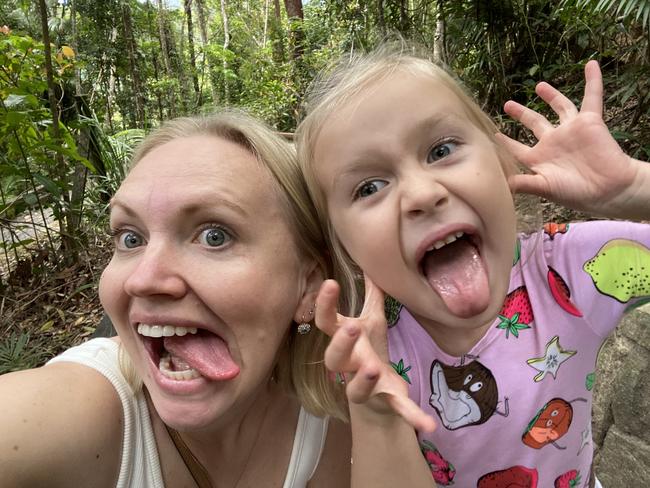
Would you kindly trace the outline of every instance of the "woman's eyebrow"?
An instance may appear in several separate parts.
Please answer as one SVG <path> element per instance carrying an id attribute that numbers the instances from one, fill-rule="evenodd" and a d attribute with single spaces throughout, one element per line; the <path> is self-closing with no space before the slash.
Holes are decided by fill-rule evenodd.
<path id="1" fill-rule="evenodd" d="M 241 206 L 229 200 L 211 195 L 210 196 L 202 197 L 200 202 L 189 202 L 178 207 L 179 213 L 189 215 L 195 214 L 200 211 L 217 206 L 224 206 L 244 217 L 249 217 L 249 213 Z M 112 198 L 109 203 L 109 210 L 119 208 L 131 217 L 138 216 L 136 212 L 124 202 L 116 198 Z"/>

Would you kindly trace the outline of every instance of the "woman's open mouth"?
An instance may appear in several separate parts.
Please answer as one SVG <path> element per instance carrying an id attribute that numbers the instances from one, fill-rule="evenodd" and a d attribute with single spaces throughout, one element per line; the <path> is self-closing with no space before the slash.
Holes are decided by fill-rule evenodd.
<path id="1" fill-rule="evenodd" d="M 145 348 L 154 364 L 158 366 L 160 373 L 167 378 L 178 381 L 185 381 L 203 377 L 209 380 L 220 381 L 234 378 L 239 372 L 239 367 L 234 361 L 230 354 L 227 343 L 219 336 L 205 329 L 178 326 L 138 323 L 137 332 L 141 337 Z"/>

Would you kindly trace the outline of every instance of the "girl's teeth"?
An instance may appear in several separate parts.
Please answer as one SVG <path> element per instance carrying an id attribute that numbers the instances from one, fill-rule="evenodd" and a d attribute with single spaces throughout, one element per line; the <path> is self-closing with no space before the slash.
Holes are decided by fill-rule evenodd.
<path id="1" fill-rule="evenodd" d="M 157 338 L 162 337 L 168 337 L 176 335 L 179 336 L 183 336 L 187 334 L 197 334 L 197 328 L 193 327 L 182 327 L 166 325 L 165 326 L 159 325 L 150 325 L 142 323 L 138 325 L 137 331 L 140 335 Z"/>
<path id="2" fill-rule="evenodd" d="M 443 247 L 448 244 L 452 243 L 465 234 L 459 231 L 454 234 L 448 235 L 444 240 L 440 240 L 433 243 L 426 251 L 430 251 L 434 249 L 437 250 Z"/>

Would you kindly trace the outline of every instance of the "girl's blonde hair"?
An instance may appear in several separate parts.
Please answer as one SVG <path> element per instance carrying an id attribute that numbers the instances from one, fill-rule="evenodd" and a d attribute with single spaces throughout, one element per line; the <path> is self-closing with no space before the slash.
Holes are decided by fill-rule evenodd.
<path id="1" fill-rule="evenodd" d="M 277 185 L 277 190 L 298 250 L 302 257 L 315 263 L 324 276 L 329 276 L 332 267 L 326 249 L 324 238 L 297 161 L 294 147 L 265 124 L 240 111 L 226 110 L 207 116 L 183 117 L 168 121 L 145 138 L 134 153 L 130 167 L 134 167 L 143 157 L 155 148 L 175 139 L 197 135 L 207 135 L 221 138 L 237 144 L 251 153 L 269 172 Z M 328 337 L 315 327 L 307 335 L 297 335 L 297 328 L 295 322 L 288 330 L 287 339 L 279 352 L 273 376 L 278 383 L 297 396 L 300 403 L 310 412 L 319 416 L 329 415 L 344 419 L 346 415 L 341 391 L 329 378 L 323 362 L 324 352 L 328 343 Z M 125 351 L 121 347 L 120 364 L 125 376 L 135 389 L 140 383 Z"/>
<path id="2" fill-rule="evenodd" d="M 442 67 L 421 54 L 413 47 L 408 47 L 403 41 L 396 44 L 390 43 L 385 44 L 371 53 L 351 53 L 340 60 L 330 69 L 325 71 L 314 80 L 307 93 L 303 107 L 304 117 L 297 130 L 295 139 L 298 151 L 298 158 L 311 196 L 315 204 L 321 226 L 325 231 L 328 246 L 334 256 L 334 277 L 339 283 L 342 289 L 339 307 L 349 314 L 359 313 L 361 302 L 360 295 L 362 273 L 339 241 L 328 217 L 326 199 L 315 175 L 314 149 L 323 126 L 334 112 L 343 107 L 363 91 L 389 77 L 405 74 L 429 78 L 432 83 L 440 84 L 452 92 L 459 100 L 469 121 L 486 135 L 495 146 L 506 175 L 516 171 L 514 160 L 504 148 L 498 144 L 495 135 L 498 131 L 493 121 L 479 106 L 458 81 Z"/>

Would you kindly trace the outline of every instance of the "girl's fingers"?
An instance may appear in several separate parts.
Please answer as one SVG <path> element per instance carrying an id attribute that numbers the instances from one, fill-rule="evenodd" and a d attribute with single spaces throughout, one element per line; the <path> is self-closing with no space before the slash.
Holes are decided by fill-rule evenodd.
<path id="1" fill-rule="evenodd" d="M 510 189 L 513 194 L 522 193 L 546 197 L 549 195 L 549 186 L 547 180 L 540 175 L 519 174 L 508 177 L 508 182 Z"/>
<path id="2" fill-rule="evenodd" d="M 372 319 L 385 319 L 384 304 L 384 292 L 374 284 L 374 282 L 364 273 L 365 296 L 364 301 L 364 305 L 360 316 Z"/>
<path id="3" fill-rule="evenodd" d="M 548 131 L 554 128 L 552 124 L 542 115 L 516 102 L 509 100 L 504 104 L 504 110 L 509 116 L 518 121 L 533 132 L 533 133 L 538 140 Z"/>
<path id="4" fill-rule="evenodd" d="M 360 336 L 360 331 L 359 327 L 353 324 L 346 324 L 337 330 L 332 337 L 332 339 L 325 352 L 324 358 L 326 367 L 331 371 L 353 371 L 357 369 L 357 365 L 353 364 L 352 357 L 353 350 Z"/>
<path id="5" fill-rule="evenodd" d="M 581 108 L 581 111 L 592 112 L 602 116 L 603 108 L 603 88 L 602 75 L 597 61 L 591 60 L 585 65 L 585 91 Z"/>
<path id="6" fill-rule="evenodd" d="M 556 89 L 546 82 L 541 82 L 536 87 L 536 92 L 553 110 L 559 117 L 561 123 L 563 123 L 578 115 L 578 111 L 573 102 Z"/>
<path id="7" fill-rule="evenodd" d="M 515 157 L 515 159 L 527 167 L 532 169 L 537 161 L 529 159 L 530 147 L 501 133 L 496 133 L 495 136 L 499 142 L 499 143 L 503 145 L 507 151 Z"/>
<path id="8" fill-rule="evenodd" d="M 329 336 L 333 336 L 338 328 L 337 323 L 337 303 L 340 289 L 335 280 L 325 280 L 321 286 L 316 300 L 315 319 L 316 326 Z"/>
<path id="9" fill-rule="evenodd" d="M 386 394 L 386 400 L 387 402 L 395 412 L 401 416 L 404 420 L 418 431 L 425 432 L 432 432 L 436 427 L 436 423 L 432 416 L 427 414 L 416 404 L 409 398 L 405 396 Z"/>
<path id="10" fill-rule="evenodd" d="M 375 365 L 369 364 L 364 364 L 355 374 L 353 379 L 348 384 L 346 388 L 346 395 L 351 402 L 360 404 L 368 401 L 373 393 L 374 390 L 380 377 L 380 368 Z"/>

